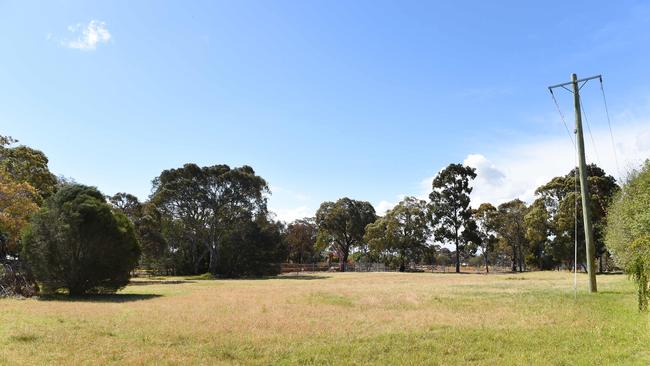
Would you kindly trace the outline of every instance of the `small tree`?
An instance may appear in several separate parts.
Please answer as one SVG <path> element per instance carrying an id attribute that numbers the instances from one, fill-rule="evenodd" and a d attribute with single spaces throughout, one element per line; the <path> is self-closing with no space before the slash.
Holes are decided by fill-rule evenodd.
<path id="1" fill-rule="evenodd" d="M 28 262 L 37 280 L 48 292 L 66 288 L 72 296 L 87 293 L 109 293 L 114 292 L 128 283 L 130 274 L 137 264 L 140 252 L 133 226 L 125 215 L 112 209 L 106 202 L 103 195 L 95 188 L 81 185 L 69 185 L 63 187 L 45 202 L 44 207 L 32 218 L 31 225 L 23 237 L 23 258 Z"/>
<path id="2" fill-rule="evenodd" d="M 605 238 L 607 247 L 612 253 L 617 264 L 623 268 L 635 280 L 638 290 L 638 301 L 639 309 L 643 311 L 647 310 L 650 293 L 649 281 L 650 277 L 650 159 L 640 171 L 634 171 L 623 185 L 623 189 L 617 193 L 609 210 L 608 221 Z"/>

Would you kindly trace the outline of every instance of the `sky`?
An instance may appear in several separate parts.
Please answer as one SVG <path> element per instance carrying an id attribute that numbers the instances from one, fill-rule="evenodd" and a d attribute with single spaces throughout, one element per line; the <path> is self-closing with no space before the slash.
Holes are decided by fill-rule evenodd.
<path id="1" fill-rule="evenodd" d="M 587 162 L 595 162 L 618 179 L 650 156 L 650 5 L 641 1 L 548 1 L 535 3 L 518 1 L 141 1 L 0 1 L 0 132 L 46 153 L 52 172 L 98 188 L 106 195 L 127 191 L 145 200 L 151 192 L 151 182 L 162 170 L 180 167 L 183 163 L 249 165 L 270 184 L 269 208 L 284 221 L 313 215 L 321 203 L 345 197 L 372 202 L 381 214 L 407 195 L 427 198 L 433 176 L 450 163 L 463 163 L 478 169 L 471 205 L 487 202 L 498 204 L 517 197 L 531 203 L 535 188 L 576 165 L 573 145 L 546 87 L 568 81 L 572 72 L 581 77 L 602 74 L 611 120 L 610 134 L 598 80 L 588 82 L 581 91 L 585 113 Z M 558 89 L 556 95 L 569 129 L 573 130 L 572 94 Z"/>

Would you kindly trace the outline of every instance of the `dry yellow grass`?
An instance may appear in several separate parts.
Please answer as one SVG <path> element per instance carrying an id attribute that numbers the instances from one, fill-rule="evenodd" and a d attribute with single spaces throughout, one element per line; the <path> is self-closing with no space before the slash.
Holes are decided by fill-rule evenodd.
<path id="1" fill-rule="evenodd" d="M 599 276 L 600 293 L 592 296 L 582 292 L 574 302 L 571 275 L 567 273 L 541 273 L 480 275 L 381 273 L 342 273 L 280 277 L 275 279 L 197 281 L 169 284 L 144 283 L 130 286 L 117 295 L 108 298 L 31 300 L 0 299 L 0 364 L 369 364 L 649 364 L 649 316 L 636 312 L 633 286 L 622 276 Z M 580 276 L 581 288 L 585 288 L 585 278 Z"/>

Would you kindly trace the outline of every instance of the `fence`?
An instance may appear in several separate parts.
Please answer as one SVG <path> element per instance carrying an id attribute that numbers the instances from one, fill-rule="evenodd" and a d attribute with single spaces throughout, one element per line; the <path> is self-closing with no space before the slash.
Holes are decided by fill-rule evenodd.
<path id="1" fill-rule="evenodd" d="M 281 273 L 302 273 L 339 271 L 340 267 L 339 263 L 310 263 L 306 264 L 290 263 L 281 263 Z M 399 271 L 399 267 L 390 267 L 383 263 L 363 263 L 357 262 L 344 264 L 344 268 L 346 272 L 395 272 Z M 455 265 L 432 265 L 410 264 L 404 269 L 408 272 L 450 273 L 455 271 Z M 486 269 L 482 266 L 461 265 L 461 272 L 468 273 L 484 273 Z M 510 267 L 491 266 L 489 271 L 494 273 L 510 272 Z"/>

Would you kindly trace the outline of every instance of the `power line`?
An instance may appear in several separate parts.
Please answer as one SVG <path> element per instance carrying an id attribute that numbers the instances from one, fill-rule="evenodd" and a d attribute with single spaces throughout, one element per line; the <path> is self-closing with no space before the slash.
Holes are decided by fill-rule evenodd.
<path id="1" fill-rule="evenodd" d="M 604 90 L 602 75 L 599 79 L 600 81 L 600 85 L 607 119 L 613 151 L 617 170 L 619 177 L 619 182 L 622 176 L 618 160 L 615 142 L 612 129 L 610 115 L 609 116 L 608 106 Z"/>
<path id="2" fill-rule="evenodd" d="M 561 110 L 561 109 L 553 92 L 552 88 L 549 88 L 552 98 L 563 123 L 567 133 L 575 149 L 576 145 L 574 141 L 574 140 L 566 122 L 564 115 Z"/>
<path id="3" fill-rule="evenodd" d="M 594 152 L 596 159 L 597 164 L 601 167 L 601 162 L 599 156 L 596 145 L 589 122 L 588 123 L 587 115 L 586 111 L 582 102 L 582 98 L 580 98 L 580 101 L 581 109 L 585 122 L 587 125 Z"/>

